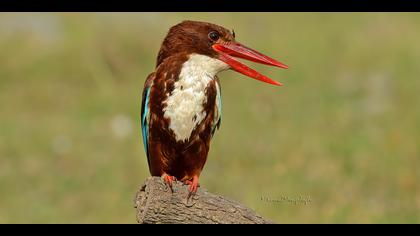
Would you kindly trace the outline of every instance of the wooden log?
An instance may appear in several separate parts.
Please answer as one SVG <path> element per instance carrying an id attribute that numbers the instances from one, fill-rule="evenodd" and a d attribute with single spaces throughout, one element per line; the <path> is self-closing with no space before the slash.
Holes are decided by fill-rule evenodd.
<path id="1" fill-rule="evenodd" d="M 178 181 L 174 182 L 173 187 L 173 193 L 160 177 L 149 177 L 140 188 L 137 193 L 134 201 L 137 215 L 137 222 L 144 224 L 155 224 L 159 223 L 170 224 L 240 224 L 265 224 L 273 222 L 263 218 L 250 209 L 241 204 L 221 196 L 210 193 L 201 187 L 199 187 L 197 193 L 188 198 L 188 186 Z"/>

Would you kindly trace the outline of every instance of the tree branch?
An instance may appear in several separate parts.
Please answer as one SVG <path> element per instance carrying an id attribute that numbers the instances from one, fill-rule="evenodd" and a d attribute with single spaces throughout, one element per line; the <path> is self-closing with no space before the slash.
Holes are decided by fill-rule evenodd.
<path id="1" fill-rule="evenodd" d="M 149 177 L 141 187 L 136 194 L 135 201 L 134 201 L 137 214 L 137 221 L 144 224 L 167 223 L 188 223 L 211 224 L 265 224 L 274 222 L 265 219 L 258 215 L 252 210 L 238 203 L 220 196 L 210 193 L 206 190 L 200 187 L 196 194 L 187 199 L 188 193 L 188 186 L 178 181 L 173 183 L 173 194 L 160 177 Z"/>

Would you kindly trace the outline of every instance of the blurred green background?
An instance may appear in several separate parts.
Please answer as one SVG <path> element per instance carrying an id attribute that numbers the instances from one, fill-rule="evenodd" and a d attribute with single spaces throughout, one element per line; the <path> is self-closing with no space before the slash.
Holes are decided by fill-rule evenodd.
<path id="1" fill-rule="evenodd" d="M 285 83 L 283 87 L 270 86 L 229 71 L 220 74 L 223 93 L 223 122 L 213 141 L 209 158 L 201 177 L 201 185 L 211 191 L 237 200 L 254 209 L 263 216 L 281 223 L 325 223 L 329 222 L 386 223 L 420 223 L 420 79 L 420 14 L 412 13 L 128 13 L 0 13 L 0 223 L 135 223 L 135 212 L 132 202 L 137 189 L 149 175 L 141 138 L 139 118 L 141 93 L 146 76 L 153 71 L 156 55 L 169 27 L 187 19 L 216 23 L 235 30 L 238 41 L 267 54 L 290 66 L 287 70 L 247 63 L 268 76 Z M 309 199 L 308 205 L 292 200 Z"/>

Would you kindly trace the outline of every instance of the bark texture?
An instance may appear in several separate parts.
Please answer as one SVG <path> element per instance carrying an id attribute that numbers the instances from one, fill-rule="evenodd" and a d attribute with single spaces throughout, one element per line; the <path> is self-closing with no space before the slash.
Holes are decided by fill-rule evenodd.
<path id="1" fill-rule="evenodd" d="M 273 222 L 263 218 L 250 209 L 241 204 L 221 196 L 210 193 L 199 186 L 197 193 L 188 199 L 188 186 L 178 181 L 174 182 L 173 187 L 173 193 L 160 177 L 149 177 L 140 188 L 137 193 L 134 201 L 136 210 L 137 222 L 144 224 L 156 224 L 160 223 L 169 224 L 183 224 L 187 223 L 198 224 L 265 224 Z"/>

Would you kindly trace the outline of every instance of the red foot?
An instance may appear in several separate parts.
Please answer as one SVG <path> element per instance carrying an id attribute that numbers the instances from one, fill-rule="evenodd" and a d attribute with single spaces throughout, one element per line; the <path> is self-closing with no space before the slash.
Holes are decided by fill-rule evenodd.
<path id="1" fill-rule="evenodd" d="M 195 175 L 192 180 L 187 180 L 186 179 L 185 184 L 189 185 L 189 190 L 190 194 L 188 195 L 195 194 L 199 186 L 200 186 L 198 182 L 199 178 L 197 175 Z"/>
<path id="2" fill-rule="evenodd" d="M 161 178 L 163 179 L 166 184 L 168 184 L 169 188 L 170 188 L 171 192 L 173 192 L 172 185 L 173 181 L 176 181 L 176 177 L 168 175 L 169 174 L 163 173 L 165 174 L 162 174 Z"/>

